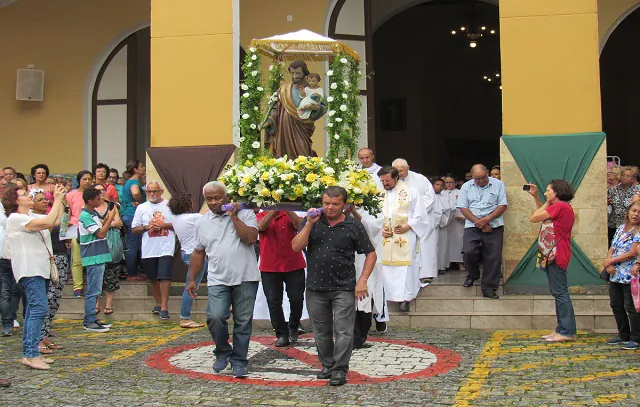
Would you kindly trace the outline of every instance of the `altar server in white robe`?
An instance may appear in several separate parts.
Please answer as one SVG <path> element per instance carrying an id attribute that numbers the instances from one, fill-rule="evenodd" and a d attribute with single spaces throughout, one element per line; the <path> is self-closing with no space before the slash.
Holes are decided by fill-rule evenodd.
<path id="1" fill-rule="evenodd" d="M 435 194 L 431 182 L 424 176 L 420 174 L 409 170 L 409 166 L 406 160 L 400 158 L 392 161 L 392 166 L 398 171 L 400 180 L 406 182 L 409 186 L 417 191 L 421 207 L 421 216 L 420 220 L 424 224 L 425 232 L 420 238 L 419 247 L 420 260 L 419 273 L 418 277 L 422 287 L 427 285 L 438 275 L 437 260 L 437 238 L 435 228 L 436 226 L 434 208 L 435 210 Z"/>
<path id="2" fill-rule="evenodd" d="M 378 260 L 375 265 L 374 268 L 367 281 L 369 296 L 361 300 L 356 300 L 356 314 L 354 332 L 354 349 L 358 349 L 363 347 L 366 341 L 372 322 L 372 315 L 377 315 L 378 319 L 381 317 L 388 321 L 388 313 L 386 309 L 386 303 L 383 292 L 383 284 L 380 273 L 380 261 Z M 352 209 L 353 206 L 348 209 L 346 213 L 352 215 L 356 221 L 361 222 L 365 229 L 374 247 L 378 248 L 382 238 L 383 214 L 381 213 L 374 217 L 362 208 Z M 356 253 L 355 258 L 356 281 L 360 278 L 365 262 L 365 255 Z M 380 321 L 376 320 L 376 328 L 379 330 Z M 386 323 L 382 322 L 385 326 L 386 331 Z"/>
<path id="3" fill-rule="evenodd" d="M 420 202 L 419 193 L 405 182 L 399 181 L 399 175 L 397 170 L 389 166 L 385 166 L 378 172 L 385 191 L 382 211 L 383 219 L 382 238 L 377 251 L 381 256 L 380 265 L 384 288 L 385 300 L 393 302 L 400 302 L 400 311 L 408 312 L 410 303 L 417 295 L 420 288 L 419 276 L 420 254 L 416 251 L 416 247 L 421 238 L 427 234 L 427 225 L 422 221 L 423 213 L 423 207 Z"/>
<path id="4" fill-rule="evenodd" d="M 444 274 L 449 264 L 449 243 L 447 226 L 452 218 L 452 209 L 451 200 L 449 194 L 443 193 L 445 186 L 444 180 L 439 178 L 433 180 L 433 187 L 436 194 L 435 216 L 438 246 L 438 274 Z"/>
<path id="5" fill-rule="evenodd" d="M 375 163 L 374 160 L 375 157 L 372 149 L 367 148 L 361 148 L 358 152 L 358 158 L 362 166 L 371 176 L 376 182 L 376 183 L 381 191 L 383 188 L 377 173 L 381 168 L 381 166 Z"/>
<path id="6" fill-rule="evenodd" d="M 465 220 L 465 218 L 457 207 L 452 215 L 452 219 L 448 227 L 449 247 L 451 269 L 459 270 L 459 265 L 463 262 L 462 248 Z M 446 194 L 449 194 L 450 198 L 454 203 L 454 208 L 458 197 L 459 191 L 456 187 L 456 179 L 448 175 L 445 179 Z"/>

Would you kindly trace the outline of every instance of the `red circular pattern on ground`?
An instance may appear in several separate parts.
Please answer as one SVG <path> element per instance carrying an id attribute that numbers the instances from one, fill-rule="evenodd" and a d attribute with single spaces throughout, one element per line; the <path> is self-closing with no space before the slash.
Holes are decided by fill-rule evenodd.
<path id="1" fill-rule="evenodd" d="M 300 381 L 288 380 L 273 380 L 254 378 L 236 379 L 229 375 L 221 375 L 213 373 L 201 373 L 180 368 L 171 364 L 170 359 L 177 354 L 195 348 L 212 345 L 212 342 L 203 342 L 165 349 L 149 356 L 146 360 L 146 365 L 170 374 L 178 374 L 190 377 L 224 382 L 271 386 L 327 386 L 327 380 Z M 372 384 L 407 379 L 424 378 L 442 374 L 456 367 L 460 364 L 462 357 L 455 352 L 408 340 L 400 340 L 369 337 L 369 341 L 387 343 L 425 350 L 435 355 L 438 360 L 427 369 L 411 373 L 380 378 L 372 378 L 354 371 L 350 371 L 347 376 L 349 384 Z M 286 348 L 273 348 L 273 337 L 254 337 L 250 339 L 289 357 L 294 358 L 309 365 L 311 369 L 320 370 L 321 366 L 316 356 L 292 347 Z"/>

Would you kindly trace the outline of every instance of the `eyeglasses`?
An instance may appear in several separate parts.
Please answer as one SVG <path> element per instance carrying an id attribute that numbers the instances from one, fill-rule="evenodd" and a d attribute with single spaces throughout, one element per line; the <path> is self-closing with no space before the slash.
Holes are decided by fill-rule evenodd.
<path id="1" fill-rule="evenodd" d="M 154 194 L 160 193 L 163 191 L 161 190 L 147 190 L 147 193 Z"/>

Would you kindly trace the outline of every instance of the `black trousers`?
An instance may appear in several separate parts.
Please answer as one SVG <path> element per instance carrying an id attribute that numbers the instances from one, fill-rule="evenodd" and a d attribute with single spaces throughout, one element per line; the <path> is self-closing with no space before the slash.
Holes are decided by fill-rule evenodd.
<path id="1" fill-rule="evenodd" d="M 304 269 L 294 270 L 296 271 L 284 272 L 261 272 L 262 283 L 268 306 L 272 326 L 276 332 L 276 337 L 287 337 L 290 331 L 296 332 L 302 315 L 303 310 L 305 286 L 305 276 Z M 286 285 L 286 291 L 290 306 L 290 314 L 287 325 L 282 306 L 284 289 L 282 285 Z"/>
<path id="2" fill-rule="evenodd" d="M 464 229 L 463 240 L 463 261 L 469 277 L 476 280 L 480 278 L 480 264 L 482 263 L 484 267 L 481 283 L 482 290 L 497 290 L 501 276 L 501 267 L 504 227 L 493 228 L 491 232 L 486 233 L 476 227 Z"/>
<path id="3" fill-rule="evenodd" d="M 640 343 L 640 314 L 635 309 L 631 293 L 630 284 L 625 284 L 609 282 L 609 286 L 610 306 L 616 321 L 618 332 L 618 337 L 625 341 L 633 340 Z"/>
<path id="4" fill-rule="evenodd" d="M 353 348 L 360 348 L 367 340 L 369 331 L 372 325 L 372 314 L 361 311 L 356 311 L 354 329 Z"/>

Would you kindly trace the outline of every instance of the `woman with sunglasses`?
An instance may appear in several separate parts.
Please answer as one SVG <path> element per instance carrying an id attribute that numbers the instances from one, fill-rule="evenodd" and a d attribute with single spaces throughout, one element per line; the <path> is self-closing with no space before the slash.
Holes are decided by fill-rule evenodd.
<path id="1" fill-rule="evenodd" d="M 51 231 L 51 239 L 54 259 L 59 275 L 59 283 L 57 286 L 50 284 L 47 292 L 48 312 L 45 318 L 42 330 L 42 339 L 39 345 L 39 350 L 41 354 L 51 354 L 55 350 L 64 349 L 61 345 L 55 344 L 51 337 L 51 324 L 58 310 L 69 268 L 68 251 L 65 241 L 61 241 L 59 236 L 61 218 L 64 213 L 64 207 L 59 217 Z M 39 189 L 33 189 L 29 192 L 32 197 L 34 202 L 33 213 L 36 217 L 44 217 L 50 206 L 49 200 L 44 192 Z"/>
<path id="2" fill-rule="evenodd" d="M 16 280 L 23 290 L 27 303 L 23 327 L 23 356 L 21 363 L 33 369 L 48 370 L 53 360 L 42 358 L 38 348 L 41 337 L 43 323 L 48 311 L 47 292 L 50 277 L 51 267 L 50 258 L 53 251 L 49 231 L 57 221 L 62 211 L 62 203 L 66 191 L 60 186 L 56 186 L 54 190 L 54 202 L 51 210 L 47 216 L 38 218 L 30 213 L 34 206 L 34 201 L 28 193 L 15 187 L 7 188 L 1 200 L 8 216 L 6 227 L 6 239 L 5 244 L 11 254 L 12 269 Z"/>

